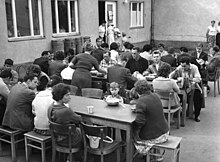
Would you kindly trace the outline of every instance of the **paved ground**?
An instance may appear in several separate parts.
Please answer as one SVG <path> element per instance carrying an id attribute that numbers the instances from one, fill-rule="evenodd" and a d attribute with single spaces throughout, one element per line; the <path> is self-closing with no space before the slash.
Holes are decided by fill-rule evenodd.
<path id="1" fill-rule="evenodd" d="M 181 127 L 180 129 L 176 129 L 175 126 L 171 127 L 171 134 L 177 136 L 183 137 L 181 145 L 181 149 L 180 162 L 208 162 L 206 161 L 214 162 L 220 162 L 220 103 L 220 95 L 217 95 L 217 97 L 213 97 L 213 83 L 210 83 L 211 89 L 210 93 L 206 99 L 206 108 L 202 109 L 201 116 L 201 122 L 197 123 L 193 120 L 187 119 L 185 127 Z M 3 154 L 0 158 L 0 162 L 11 162 L 10 157 L 11 159 L 10 152 L 10 147 L 7 145 L 3 145 Z M 31 157 L 31 162 L 41 162 L 40 154 L 38 151 L 34 151 Z M 18 162 L 25 162 L 24 152 L 24 148 L 18 148 Z M 115 154 L 106 157 L 105 162 L 111 162 L 115 161 Z M 163 162 L 171 162 L 169 157 L 170 153 L 166 151 Z M 134 162 L 144 162 L 144 160 L 140 157 L 134 158 Z M 47 162 L 51 162 L 51 153 L 47 151 Z M 101 161 L 96 157 L 94 158 L 90 158 L 89 162 L 96 162 Z M 124 156 L 122 153 L 122 159 Z"/>

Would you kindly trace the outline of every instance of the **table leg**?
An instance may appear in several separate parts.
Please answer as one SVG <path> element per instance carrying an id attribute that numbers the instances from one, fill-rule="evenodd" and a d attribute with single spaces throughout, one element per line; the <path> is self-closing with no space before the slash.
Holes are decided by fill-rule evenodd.
<path id="1" fill-rule="evenodd" d="M 126 162 L 132 162 L 133 160 L 133 152 L 132 137 L 132 129 L 131 128 L 127 130 L 126 133 Z"/>
<path id="2" fill-rule="evenodd" d="M 184 127 L 185 125 L 186 115 L 186 111 L 187 99 L 187 95 L 185 91 L 183 93 L 182 107 L 182 111 L 181 122 L 181 126 Z"/>

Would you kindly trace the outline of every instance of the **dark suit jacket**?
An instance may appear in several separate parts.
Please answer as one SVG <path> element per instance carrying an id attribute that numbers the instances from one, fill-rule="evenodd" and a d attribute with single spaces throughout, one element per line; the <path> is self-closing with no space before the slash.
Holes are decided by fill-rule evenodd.
<path id="1" fill-rule="evenodd" d="M 108 72 L 107 76 L 108 80 L 109 83 L 113 82 L 117 82 L 121 87 L 126 89 L 127 88 L 127 84 L 129 83 L 133 85 L 137 80 L 137 78 L 133 77 L 131 74 L 130 70 L 118 64 L 115 65 L 108 68 Z"/>
<path id="2" fill-rule="evenodd" d="M 191 56 L 197 59 L 204 59 L 202 60 L 207 61 L 208 61 L 208 54 L 202 51 L 199 57 L 199 58 L 197 56 L 197 52 L 196 51 L 194 52 L 190 55 L 193 55 Z"/>
<path id="3" fill-rule="evenodd" d="M 161 57 L 161 61 L 165 62 L 171 65 L 171 67 L 176 67 L 176 58 L 169 54 Z"/>

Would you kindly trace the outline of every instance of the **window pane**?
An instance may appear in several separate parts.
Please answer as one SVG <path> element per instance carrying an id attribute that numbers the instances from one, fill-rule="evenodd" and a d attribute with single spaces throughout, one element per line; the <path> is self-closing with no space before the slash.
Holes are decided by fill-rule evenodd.
<path id="1" fill-rule="evenodd" d="M 38 4 L 38 0 L 32 0 L 32 8 L 33 22 L 34 31 L 34 35 L 40 35 L 40 30 L 39 21 L 39 17 Z"/>
<path id="2" fill-rule="evenodd" d="M 132 11 L 137 11 L 137 3 L 133 3 L 132 8 L 133 6 Z"/>
<path id="3" fill-rule="evenodd" d="M 53 33 L 56 33 L 56 22 L 55 9 L 55 0 L 53 0 L 51 1 L 52 15 L 52 21 Z"/>
<path id="4" fill-rule="evenodd" d="M 76 12 L 75 9 L 75 2 L 73 1 L 71 1 L 70 4 L 71 20 L 71 32 L 76 32 L 76 26 L 75 13 Z"/>
<path id="5" fill-rule="evenodd" d="M 16 14 L 17 24 L 18 36 L 30 36 L 30 30 L 29 15 L 29 11 L 28 0 L 15 0 L 15 4 Z"/>
<path id="6" fill-rule="evenodd" d="M 12 9 L 11 0 L 6 0 L 5 2 L 6 10 L 7 22 L 8 36 L 9 37 L 14 37 L 13 21 L 12 14 Z"/>
<path id="7" fill-rule="evenodd" d="M 65 1 L 61 0 L 63 1 L 58 1 L 58 5 L 59 21 L 59 31 L 60 33 L 67 32 L 68 32 L 68 16 L 67 11 L 68 13 L 67 8 L 67 1 Z"/>

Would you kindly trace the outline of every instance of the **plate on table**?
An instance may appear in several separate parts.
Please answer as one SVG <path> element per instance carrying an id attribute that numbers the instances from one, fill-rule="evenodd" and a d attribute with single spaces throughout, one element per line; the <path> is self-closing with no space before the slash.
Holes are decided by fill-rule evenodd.
<path id="1" fill-rule="evenodd" d="M 118 106 L 119 104 L 119 99 L 112 98 L 108 98 L 105 100 L 108 105 L 111 106 Z"/>

